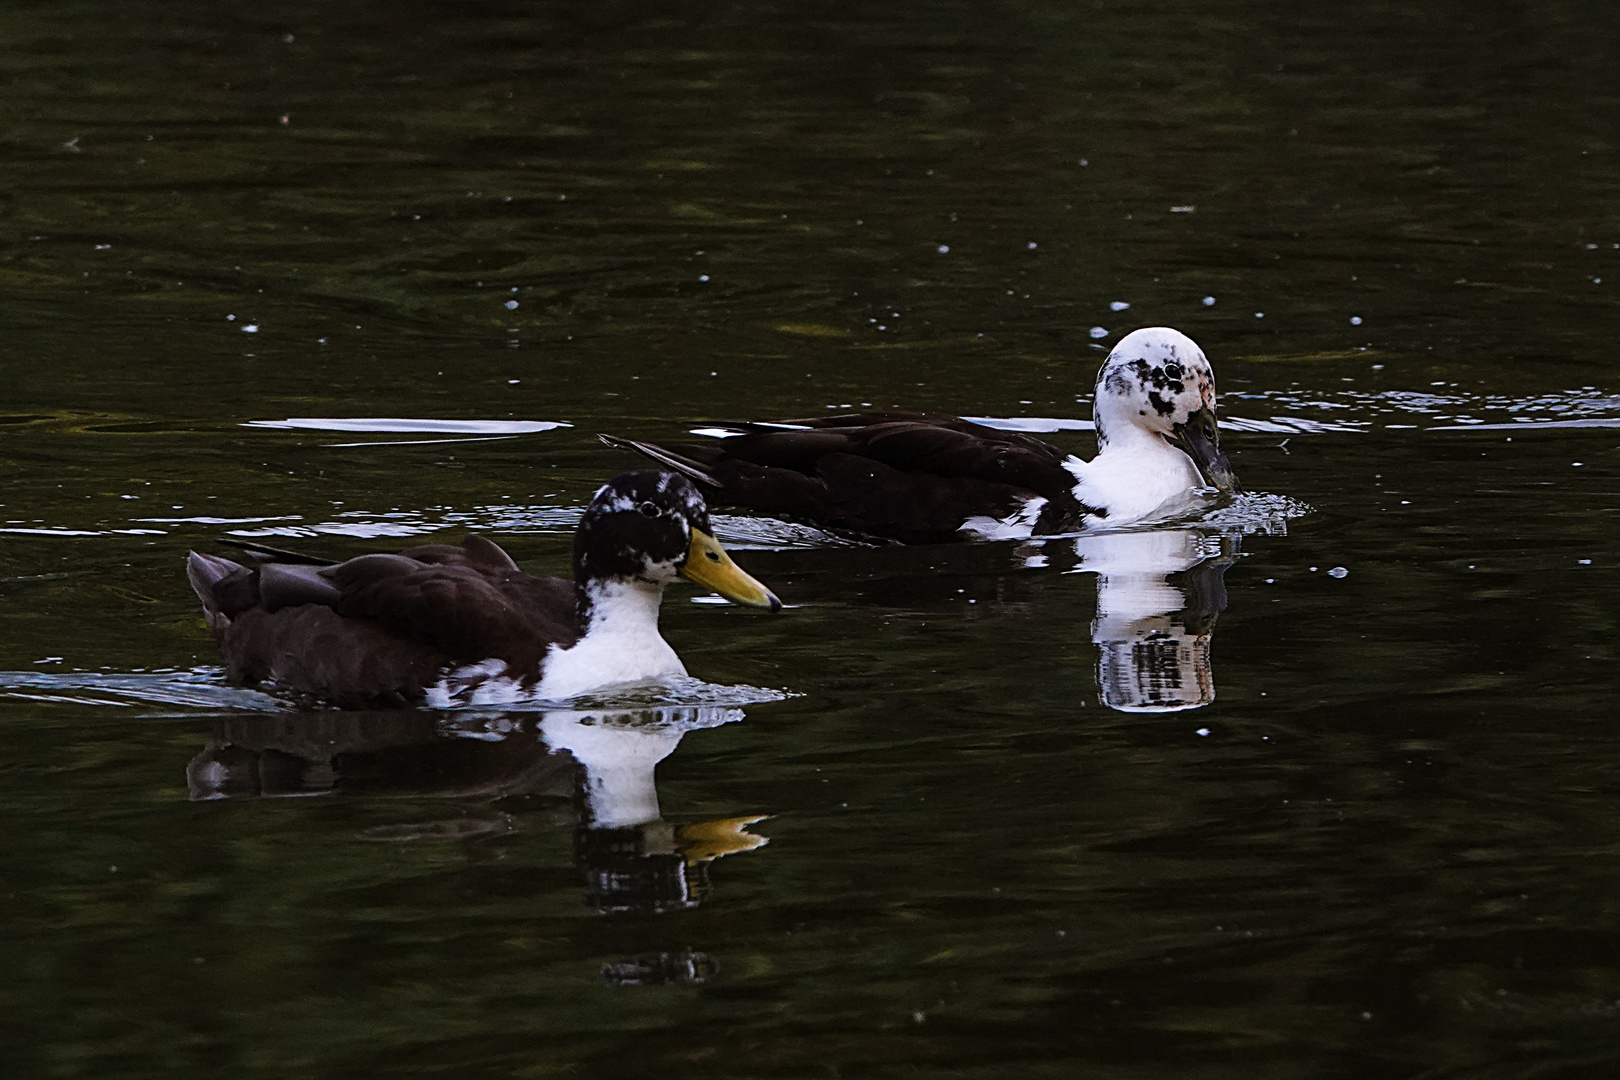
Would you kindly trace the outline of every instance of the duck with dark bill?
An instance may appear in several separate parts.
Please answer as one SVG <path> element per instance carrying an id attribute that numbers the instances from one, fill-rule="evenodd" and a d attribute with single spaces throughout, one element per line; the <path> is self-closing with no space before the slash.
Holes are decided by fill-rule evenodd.
<path id="1" fill-rule="evenodd" d="M 908 543 L 1027 538 L 1167 519 L 1198 507 L 1203 500 L 1242 492 L 1219 445 L 1214 378 L 1210 364 L 1197 343 L 1173 328 L 1140 328 L 1119 341 L 1098 372 L 1093 409 L 1099 452 L 1088 462 L 1031 436 L 948 416 L 858 413 L 783 422 L 728 426 L 718 443 L 663 445 L 602 435 L 609 445 L 633 449 L 689 477 L 716 504 L 742 507 L 758 513 Z"/>
<path id="2" fill-rule="evenodd" d="M 259 548 L 252 566 L 193 552 L 187 570 L 234 683 L 292 692 L 341 707 L 492 705 L 563 699 L 613 686 L 685 675 L 685 666 L 657 630 L 663 588 L 680 575 L 739 604 L 778 611 L 782 604 L 772 592 L 737 566 L 713 538 L 703 498 L 690 482 L 676 474 L 647 470 L 622 474 L 597 491 L 574 535 L 574 580 L 528 576 L 497 544 L 474 534 L 459 545 L 423 545 L 398 554 L 369 554 L 334 564 Z"/>

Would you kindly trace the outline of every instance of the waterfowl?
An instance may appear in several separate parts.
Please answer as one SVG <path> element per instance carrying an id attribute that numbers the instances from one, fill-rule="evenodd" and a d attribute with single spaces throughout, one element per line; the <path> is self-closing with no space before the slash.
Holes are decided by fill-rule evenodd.
<path id="1" fill-rule="evenodd" d="M 810 524 L 913 544 L 968 539 L 1008 539 L 1117 526 L 1168 515 L 1208 487 L 1231 493 L 1241 491 L 1219 444 L 1213 371 L 1202 350 L 1188 336 L 1168 327 L 1136 329 L 1113 348 L 1097 375 L 1093 417 L 1100 451 L 1088 462 L 1026 434 L 995 429 L 954 416 L 864 413 L 729 427 L 715 443 L 666 446 L 602 435 L 607 444 L 632 449 L 692 479 L 711 501 Z"/>
<path id="2" fill-rule="evenodd" d="M 192 552 L 187 571 L 234 683 L 267 686 L 342 707 L 365 708 L 412 705 L 496 704 L 563 699 L 611 686 L 686 674 L 683 663 L 657 631 L 658 610 L 665 586 L 680 575 L 744 605 L 780 610 L 781 603 L 766 587 L 737 567 L 712 536 L 704 500 L 691 483 L 677 474 L 643 469 L 621 475 L 597 491 L 575 533 L 572 581 L 525 575 L 499 545 L 474 534 L 458 545 L 424 545 L 396 554 L 370 554 L 331 564 L 261 548 L 256 566 Z"/>

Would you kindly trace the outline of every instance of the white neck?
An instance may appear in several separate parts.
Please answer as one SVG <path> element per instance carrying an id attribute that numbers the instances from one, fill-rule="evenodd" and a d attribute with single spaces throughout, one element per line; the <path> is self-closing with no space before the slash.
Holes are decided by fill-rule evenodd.
<path id="1" fill-rule="evenodd" d="M 562 699 L 617 684 L 640 682 L 686 673 L 683 663 L 658 632 L 658 615 L 664 584 L 623 579 L 593 581 L 585 585 L 589 616 L 584 635 L 567 650 L 554 646 L 548 653 L 537 691 L 540 697 Z"/>
<path id="2" fill-rule="evenodd" d="M 1160 433 L 1131 424 L 1122 426 L 1108 432 L 1107 437 L 1099 436 L 1099 455 L 1128 451 L 1134 454 L 1151 453 L 1164 449 L 1179 451 L 1170 445 Z"/>
<path id="3" fill-rule="evenodd" d="M 589 607 L 589 617 L 585 632 L 586 637 L 596 634 L 618 634 L 642 632 L 656 633 L 664 585 L 635 579 L 608 579 L 588 582 L 584 587 Z"/>
<path id="4" fill-rule="evenodd" d="M 1101 385 L 1093 403 L 1093 419 L 1099 446 L 1099 454 L 1107 452 L 1115 440 L 1130 441 L 1145 438 L 1163 442 L 1159 435 L 1140 426 L 1139 406 L 1137 402 L 1115 394 L 1103 392 Z"/>
<path id="5" fill-rule="evenodd" d="M 1106 439 L 1099 438 L 1099 453 L 1090 463 L 1071 458 L 1064 466 L 1077 478 L 1074 495 L 1083 504 L 1108 511 L 1099 524 L 1114 527 L 1149 517 L 1164 504 L 1203 486 L 1203 480 L 1190 458 L 1158 434 L 1128 423 L 1111 426 Z"/>

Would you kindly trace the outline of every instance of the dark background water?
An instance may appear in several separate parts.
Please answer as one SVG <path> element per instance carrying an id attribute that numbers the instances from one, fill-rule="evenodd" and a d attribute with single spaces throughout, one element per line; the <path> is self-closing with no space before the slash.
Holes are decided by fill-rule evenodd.
<path id="1" fill-rule="evenodd" d="M 1 1063 L 12 1076 L 337 1076 L 1564 1077 L 1611 1076 L 1620 1053 L 1615 543 L 1620 397 L 1612 372 L 1620 269 L 1620 20 L 1611 4 L 1325 3 L 81 3 L 12 1 L 0 9 L 0 726 Z M 1096 684 L 1097 578 L 996 546 L 878 551 L 789 542 L 733 519 L 721 531 L 794 609 L 776 619 L 669 597 L 665 633 L 703 680 L 793 692 L 687 734 L 657 769 L 662 813 L 680 827 L 752 815 L 768 846 L 702 864 L 694 905 L 607 914 L 599 870 L 620 857 L 528 716 L 499 740 L 450 731 L 427 717 L 345 719 L 275 712 L 226 690 L 182 571 L 184 551 L 230 531 L 345 555 L 400 538 L 490 530 L 531 570 L 562 570 L 573 516 L 601 480 L 632 463 L 593 433 L 669 436 L 700 420 L 796 416 L 873 403 L 991 416 L 1083 417 L 1100 346 L 1154 323 L 1192 333 L 1217 366 L 1234 464 L 1248 487 L 1309 502 L 1315 513 L 1242 540 L 1213 642 L 1214 703 L 1192 713 L 1136 714 L 1107 709 Z M 488 441 L 242 426 L 296 416 L 559 421 L 573 426 Z M 259 772 L 240 797 L 193 801 L 208 754 Z"/>

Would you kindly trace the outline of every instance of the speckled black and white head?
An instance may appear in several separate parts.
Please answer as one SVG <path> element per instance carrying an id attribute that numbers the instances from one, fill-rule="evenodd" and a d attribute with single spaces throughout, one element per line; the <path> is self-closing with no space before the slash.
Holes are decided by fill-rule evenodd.
<path id="1" fill-rule="evenodd" d="M 710 532 L 706 506 L 694 486 L 682 476 L 654 470 L 638 470 L 615 477 L 596 492 L 577 529 L 574 546 L 575 580 L 637 580 L 666 583 L 676 577 L 689 554 L 692 528 Z"/>
<path id="2" fill-rule="evenodd" d="M 1225 455 L 1220 451 L 1216 415 L 1216 393 L 1212 369 L 1202 349 L 1186 335 L 1167 326 L 1133 330 L 1114 347 L 1098 373 L 1093 412 L 1100 449 L 1106 450 L 1111 442 L 1147 435 L 1161 438 L 1188 454 L 1208 485 L 1230 491 L 1239 490 Z"/>
<path id="3" fill-rule="evenodd" d="M 576 531 L 574 550 L 575 579 L 582 586 L 609 581 L 640 582 L 661 587 L 678 576 L 685 576 L 741 604 L 779 609 L 781 603 L 769 590 L 738 568 L 713 539 L 706 505 L 693 483 L 678 474 L 655 470 L 638 470 L 619 475 L 597 491 Z"/>

